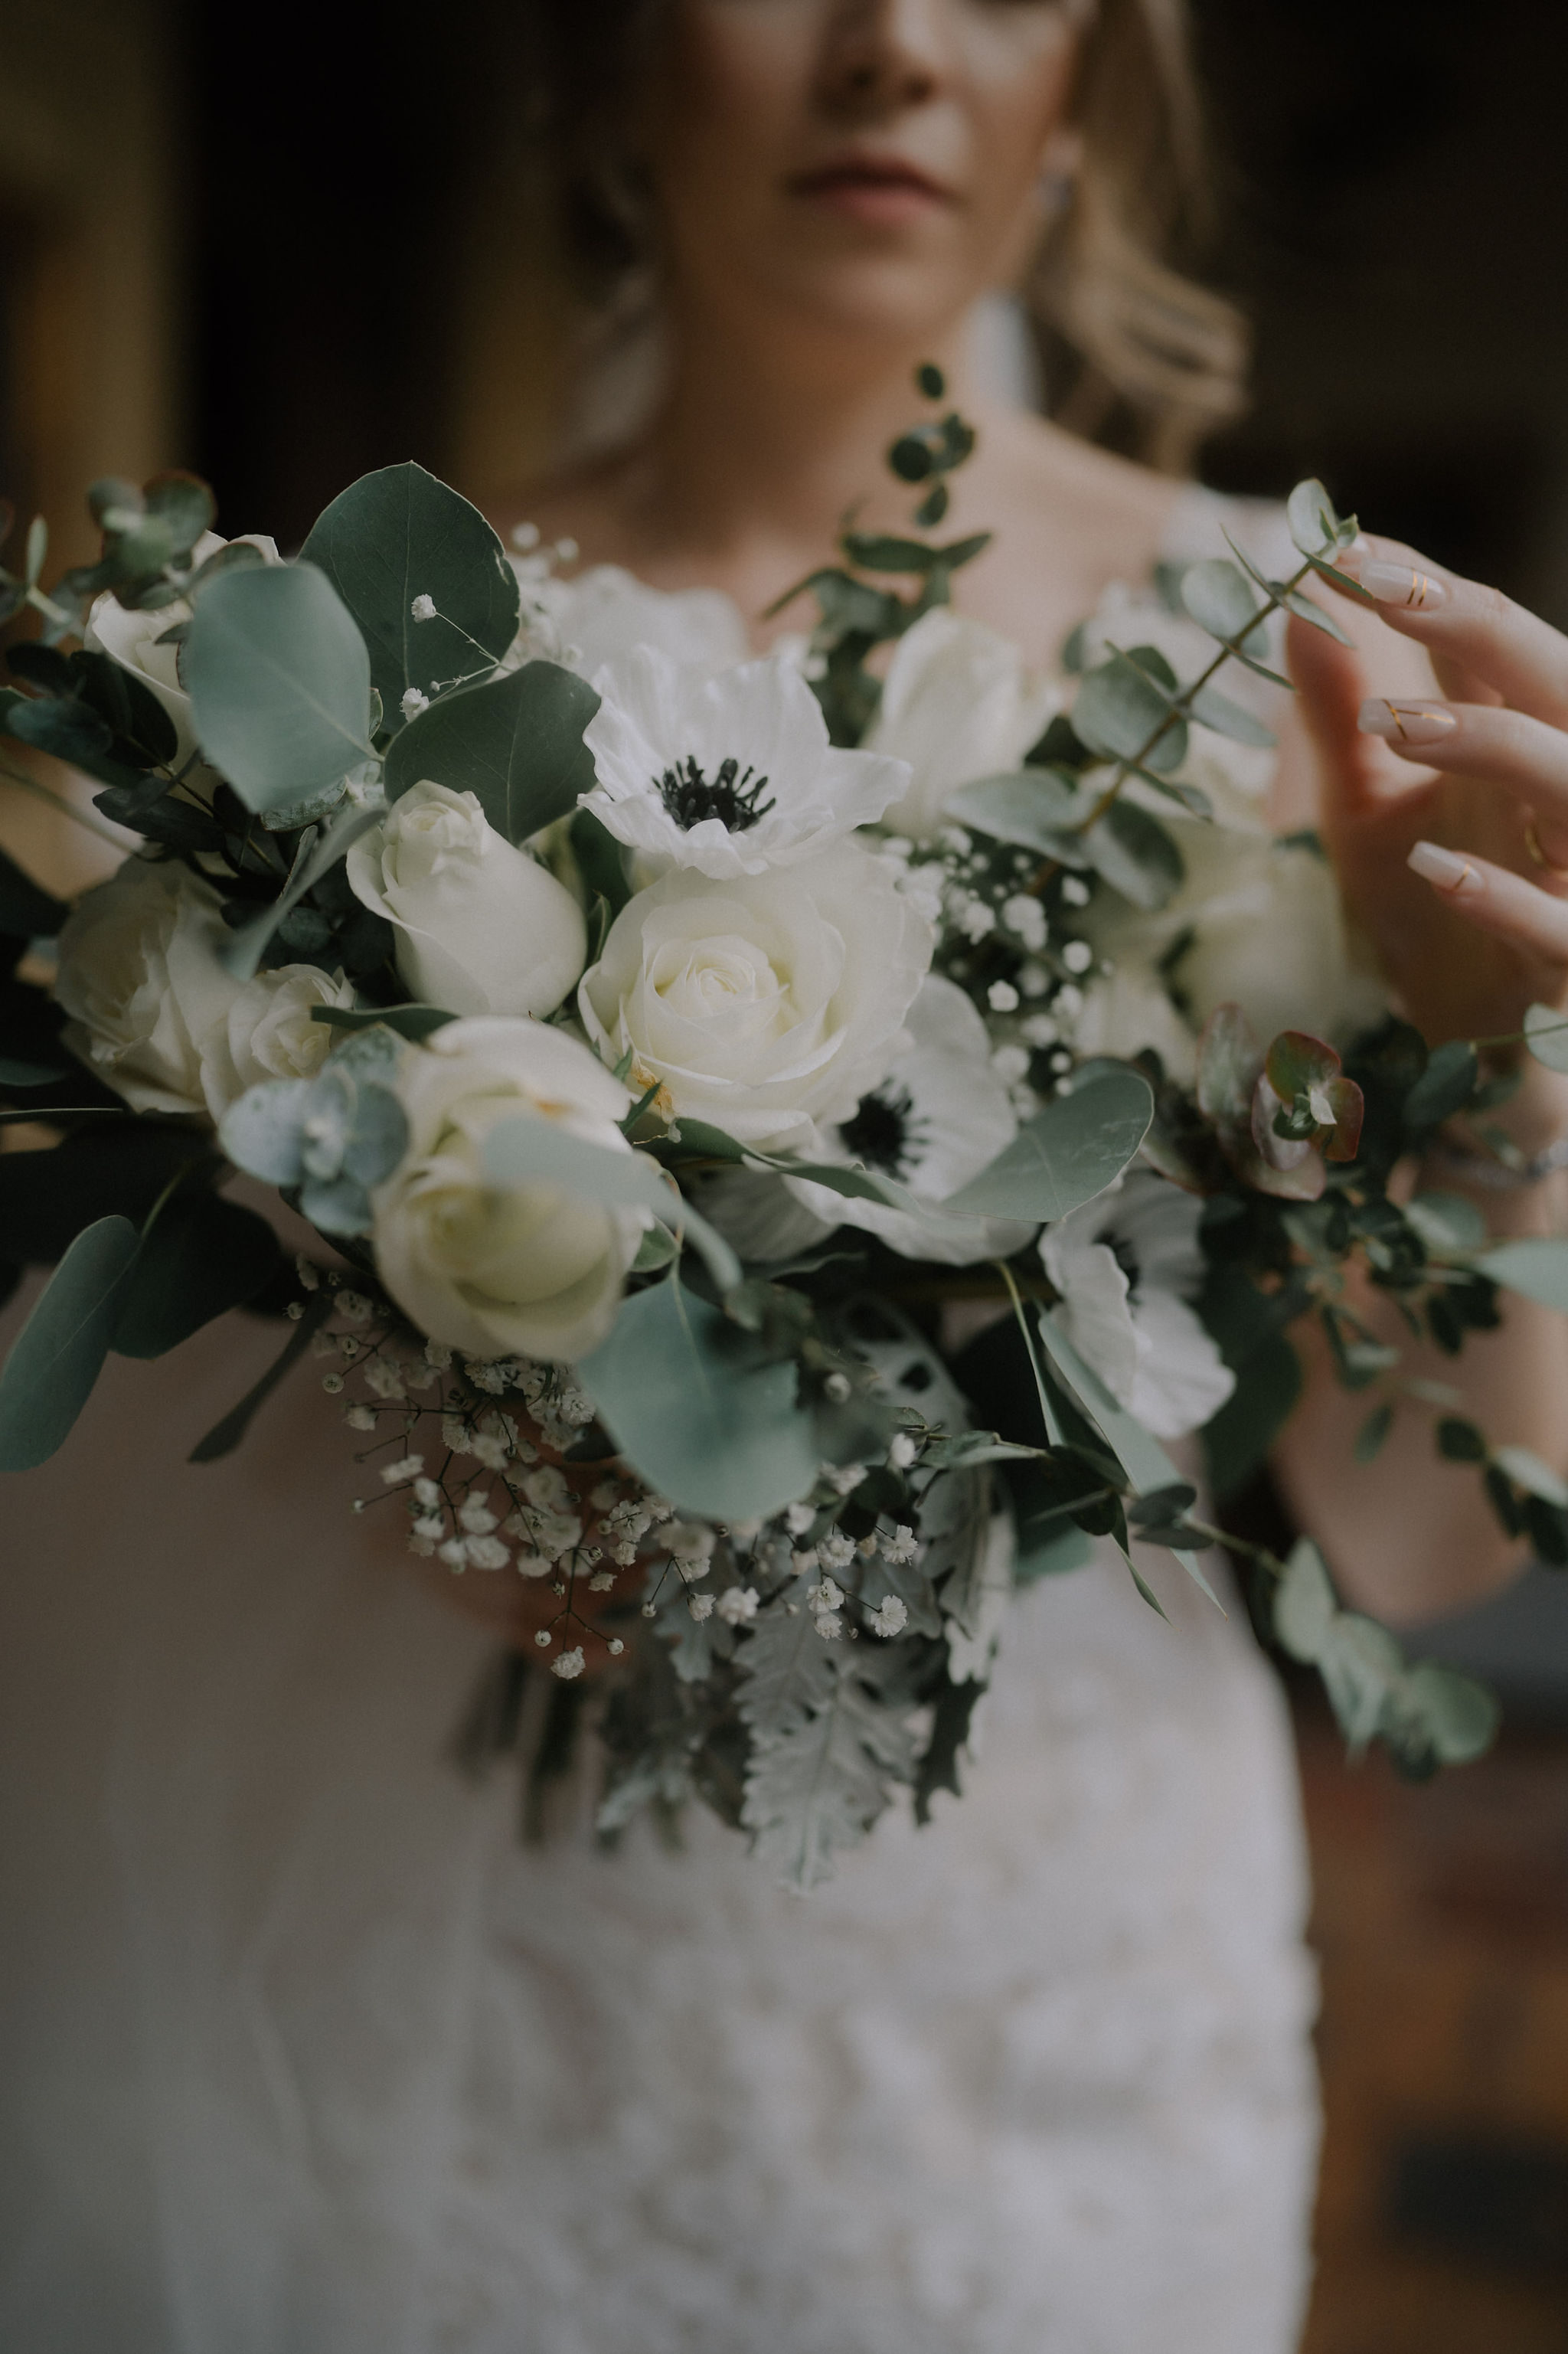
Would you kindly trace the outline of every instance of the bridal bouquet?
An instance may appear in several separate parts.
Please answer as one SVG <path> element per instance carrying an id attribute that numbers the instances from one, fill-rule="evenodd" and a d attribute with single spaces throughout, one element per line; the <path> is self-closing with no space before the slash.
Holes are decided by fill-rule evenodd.
<path id="1" fill-rule="evenodd" d="M 605 1761 L 600 1829 L 701 1796 L 790 1882 L 812 1885 L 906 1784 L 922 1818 L 957 1767 L 1013 1586 L 1078 1567 L 1105 1537 L 1159 1609 L 1152 1547 L 1197 1585 L 1220 1532 L 1164 1444 L 1202 1427 L 1221 1500 L 1259 1465 L 1300 1384 L 1287 1325 L 1319 1317 L 1346 1382 L 1372 1392 L 1358 1453 L 1375 1452 L 1396 1411 L 1432 1411 L 1441 1453 L 1477 1463 L 1508 1526 L 1568 1560 L 1568 1491 L 1532 1457 L 1491 1444 L 1359 1323 L 1344 1276 L 1353 1259 L 1445 1348 L 1497 1320 L 1499 1284 L 1555 1297 L 1562 1245 L 1490 1246 L 1466 1202 L 1388 1197 L 1394 1162 L 1491 1087 L 1471 1046 L 1428 1051 L 1359 968 L 1318 845 L 1265 825 L 1275 615 L 1335 624 L 1301 589 L 1353 532 L 1312 482 L 1290 500 L 1295 568 L 1276 581 L 1238 551 L 1107 598 L 1050 679 L 948 603 L 950 579 L 986 543 L 932 539 L 972 436 L 924 369 L 931 414 L 889 453 L 920 503 L 910 536 L 856 533 L 808 583 L 816 625 L 757 660 L 726 599 L 656 593 L 608 568 L 557 578 L 558 549 L 506 550 L 474 508 L 414 464 L 385 469 L 344 491 L 287 563 L 268 539 L 217 540 L 209 492 L 188 476 L 93 487 L 102 557 L 44 588 L 41 525 L 0 606 L 33 616 L 0 697 L 13 787 L 48 794 L 28 747 L 85 771 L 125 862 L 69 908 L 0 859 L 0 1094 L 26 1147 L 0 1156 L 5 1256 L 56 1267 L 0 1377 L 0 1469 L 41 1463 L 63 1440 L 109 1352 L 153 1358 L 236 1306 L 288 1320 L 277 1364 L 194 1448 L 197 1464 L 231 1450 L 277 1381 L 304 1359 L 346 1425 L 374 1509 L 451 1575 L 535 1580 L 536 1633 L 486 1693 L 472 1739 L 508 1739 L 536 1665 L 546 1774 L 590 1693 Z M 1383 1738 L 1411 1772 L 1475 1755 L 1491 1735 L 1489 1698 L 1340 1606 L 1307 1543 L 1284 1562 L 1246 1545 L 1277 1640 L 1319 1670 L 1352 1741 Z M 235 1171 L 274 1187 L 323 1243 L 291 1259 L 270 1222 L 224 1192 Z"/>

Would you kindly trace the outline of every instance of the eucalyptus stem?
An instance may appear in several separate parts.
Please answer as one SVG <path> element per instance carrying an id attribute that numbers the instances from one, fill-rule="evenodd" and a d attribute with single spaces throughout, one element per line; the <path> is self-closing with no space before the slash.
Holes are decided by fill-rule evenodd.
<path id="1" fill-rule="evenodd" d="M 1146 767 L 1150 757 L 1178 719 L 1190 718 L 1192 701 L 1231 659 L 1240 657 L 1240 646 L 1234 638 L 1220 641 L 1217 653 L 1200 675 L 1172 695 L 1167 711 L 1136 753 L 1118 761 L 1114 775 L 1087 814 L 1068 829 L 1075 836 L 1085 835 L 1104 819 L 1130 777 Z M 1315 567 L 1307 561 L 1289 580 L 1269 589 L 1265 601 L 1248 622 L 1242 637 L 1249 636 L 1259 624 L 1286 609 L 1285 600 L 1298 590 Z M 1062 869 L 1064 861 L 1054 859 L 1044 863 L 1029 884 L 1030 892 L 1037 896 Z"/>

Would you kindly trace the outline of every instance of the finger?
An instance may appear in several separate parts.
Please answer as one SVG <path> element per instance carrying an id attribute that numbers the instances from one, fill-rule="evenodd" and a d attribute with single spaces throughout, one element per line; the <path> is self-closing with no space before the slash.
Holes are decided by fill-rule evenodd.
<path id="1" fill-rule="evenodd" d="M 1308 624 L 1292 618 L 1287 633 L 1287 661 L 1306 731 L 1319 757 L 1319 793 L 1324 834 L 1331 843 L 1339 827 L 1381 810 L 1433 780 L 1412 773 L 1410 758 L 1399 759 L 1384 737 L 1361 726 L 1361 713 L 1370 707 L 1366 668 L 1356 648 L 1342 646 Z M 1414 698 L 1401 698 L 1400 708 L 1414 707 Z"/>
<path id="2" fill-rule="evenodd" d="M 1443 772 L 1476 778 L 1500 788 L 1562 829 L 1568 826 L 1568 734 L 1507 707 L 1371 698 L 1359 712 L 1359 729 L 1386 744 L 1394 756 Z"/>
<path id="3" fill-rule="evenodd" d="M 1423 841 L 1412 849 L 1407 864 L 1456 911 L 1476 926 L 1531 955 L 1558 963 L 1568 962 L 1568 902 L 1552 896 L 1512 873 L 1478 857 L 1465 855 Z"/>
<path id="4" fill-rule="evenodd" d="M 1338 565 L 1378 603 L 1382 619 L 1397 632 L 1422 643 L 1433 659 L 1460 665 L 1480 678 L 1512 705 L 1552 725 L 1568 726 L 1568 638 L 1495 589 L 1444 570 L 1400 543 L 1373 538 L 1343 552 Z"/>

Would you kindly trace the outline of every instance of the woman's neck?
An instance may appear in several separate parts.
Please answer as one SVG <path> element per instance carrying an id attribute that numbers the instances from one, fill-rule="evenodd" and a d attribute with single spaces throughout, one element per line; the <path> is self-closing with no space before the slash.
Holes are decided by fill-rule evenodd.
<path id="1" fill-rule="evenodd" d="M 852 508 L 863 509 L 868 521 L 906 521 L 911 494 L 889 477 L 885 458 L 891 442 L 932 411 L 913 385 L 915 367 L 934 359 L 948 377 L 948 402 L 971 416 L 985 404 L 971 381 L 967 319 L 920 350 L 890 349 L 841 338 L 831 347 L 772 337 L 764 350 L 756 337 L 708 322 L 673 320 L 674 373 L 661 408 L 628 460 L 621 483 L 648 547 L 712 571 L 741 566 L 778 576 L 798 557 L 802 567 L 820 559 Z"/>

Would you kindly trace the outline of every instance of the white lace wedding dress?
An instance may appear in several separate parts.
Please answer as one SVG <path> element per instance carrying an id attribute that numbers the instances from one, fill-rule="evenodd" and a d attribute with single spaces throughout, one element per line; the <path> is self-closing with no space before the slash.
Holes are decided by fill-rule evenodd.
<path id="1" fill-rule="evenodd" d="M 1238 1610 L 1223 1620 L 1163 1554 L 1150 1568 L 1174 1624 L 1155 1617 L 1111 1561 L 1035 1587 L 1012 1610 L 961 1803 L 943 1798 L 925 1832 L 898 1812 L 810 1900 L 774 1889 L 733 1833 L 694 1810 L 681 1854 L 640 1831 L 608 1857 L 579 1829 L 543 1849 L 520 1846 L 508 1776 L 474 1790 L 443 1753 L 487 1643 L 415 1585 L 396 1545 L 346 1509 L 358 1483 L 338 1420 L 307 1373 L 273 1397 L 238 1457 L 187 1470 L 188 1447 L 276 1350 L 277 1331 L 233 1319 L 154 1366 L 113 1361 L 80 1426 L 48 1472 L 0 1481 L 4 2115 L 0 2343 L 12 2354 L 1288 2354 L 1300 2323 L 1316 2130 L 1301 1843 L 1285 1712 Z"/>

